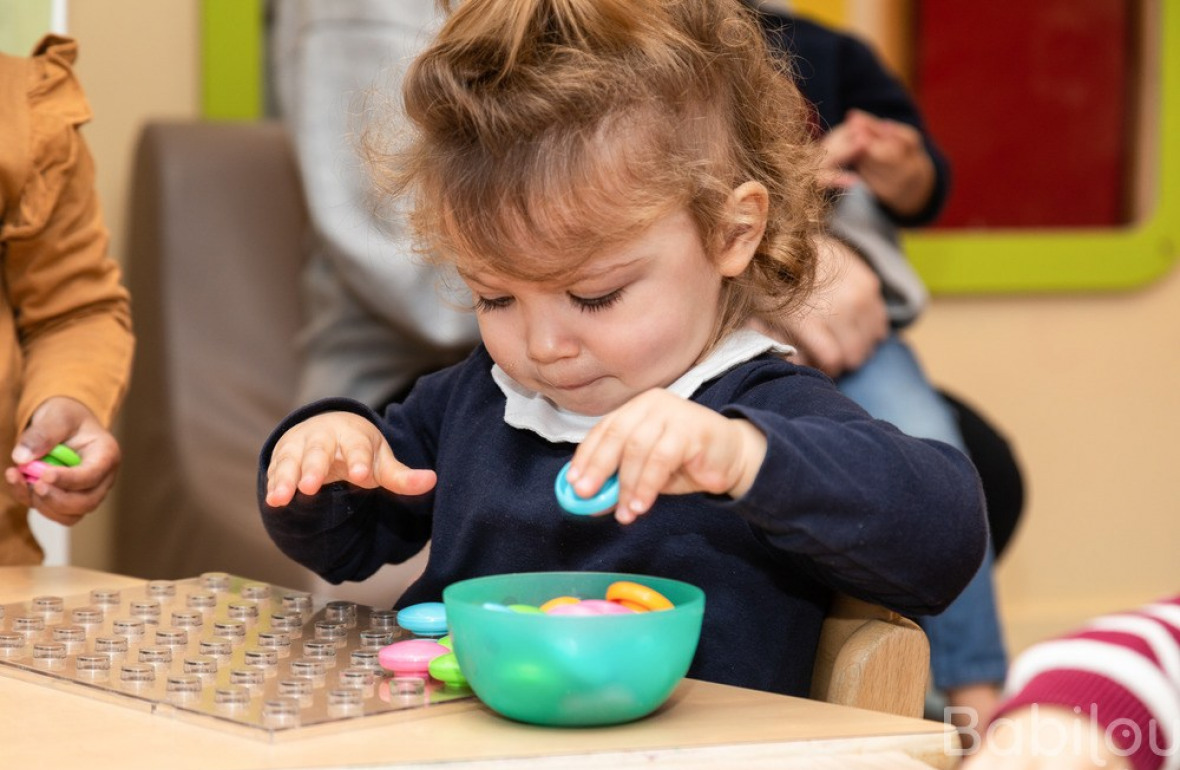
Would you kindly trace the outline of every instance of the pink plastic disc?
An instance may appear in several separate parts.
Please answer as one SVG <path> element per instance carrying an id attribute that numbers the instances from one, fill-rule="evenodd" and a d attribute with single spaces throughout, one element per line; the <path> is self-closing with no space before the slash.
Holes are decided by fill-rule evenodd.
<path id="1" fill-rule="evenodd" d="M 411 639 L 397 642 L 382 648 L 378 654 L 379 664 L 386 670 L 391 672 L 396 676 L 416 676 L 427 677 L 430 661 L 443 654 L 450 653 L 449 649 L 435 641 L 426 639 Z"/>

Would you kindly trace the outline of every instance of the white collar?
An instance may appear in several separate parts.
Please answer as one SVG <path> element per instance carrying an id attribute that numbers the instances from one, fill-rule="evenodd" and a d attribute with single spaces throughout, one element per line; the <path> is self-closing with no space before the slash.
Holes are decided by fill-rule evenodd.
<path id="1" fill-rule="evenodd" d="M 506 397 L 504 420 L 509 426 L 531 431 L 552 442 L 580 443 L 601 417 L 585 415 L 563 409 L 539 393 L 528 389 L 516 382 L 495 363 L 491 371 L 493 379 Z M 784 344 L 753 330 L 740 330 L 729 335 L 701 362 L 694 366 L 665 389 L 685 399 L 692 396 L 702 384 L 735 367 L 768 351 L 786 356 L 797 352 L 792 346 Z"/>

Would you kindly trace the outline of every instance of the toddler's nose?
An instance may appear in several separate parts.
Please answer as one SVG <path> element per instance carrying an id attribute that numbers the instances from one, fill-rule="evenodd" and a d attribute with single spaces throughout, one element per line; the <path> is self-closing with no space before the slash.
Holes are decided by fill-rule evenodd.
<path id="1" fill-rule="evenodd" d="M 576 355 L 578 350 L 576 338 L 564 326 L 559 319 L 542 313 L 529 320 L 527 332 L 527 353 L 531 360 L 541 363 L 554 361 Z"/>

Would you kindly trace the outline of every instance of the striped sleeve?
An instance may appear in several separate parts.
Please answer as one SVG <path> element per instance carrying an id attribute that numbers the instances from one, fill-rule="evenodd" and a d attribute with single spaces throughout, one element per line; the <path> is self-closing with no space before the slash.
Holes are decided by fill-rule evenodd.
<path id="1" fill-rule="evenodd" d="M 1097 721 L 1116 748 L 1131 761 L 1136 770 L 1180 770 L 1180 595 L 1130 612 L 1099 617 L 1072 634 L 1030 647 L 1012 663 L 1006 685 L 1006 699 L 997 713 L 997 718 L 1030 704 L 1065 706 Z"/>

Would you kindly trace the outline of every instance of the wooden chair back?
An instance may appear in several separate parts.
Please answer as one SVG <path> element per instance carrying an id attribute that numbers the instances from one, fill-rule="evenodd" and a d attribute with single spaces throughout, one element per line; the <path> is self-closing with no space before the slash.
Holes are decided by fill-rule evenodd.
<path id="1" fill-rule="evenodd" d="M 929 645 L 925 634 L 917 624 L 893 611 L 844 595 L 836 595 L 823 625 L 814 669 L 811 693 L 813 699 L 904 716 L 922 717 L 929 671 Z"/>

